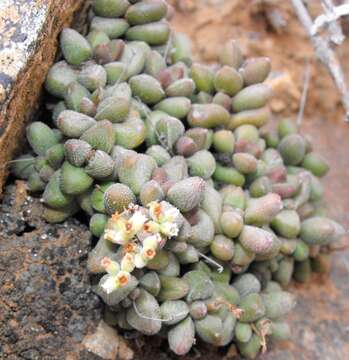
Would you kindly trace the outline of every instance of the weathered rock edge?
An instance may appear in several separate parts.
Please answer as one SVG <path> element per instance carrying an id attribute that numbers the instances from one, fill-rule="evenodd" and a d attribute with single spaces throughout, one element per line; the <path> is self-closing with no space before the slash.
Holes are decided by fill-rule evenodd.
<path id="1" fill-rule="evenodd" d="M 83 19 L 90 1 L 80 0 L 7 0 L 0 3 L 0 132 L 0 196 L 4 182 L 8 173 L 6 162 L 12 159 L 22 146 L 25 126 L 33 116 L 39 107 L 39 100 L 42 93 L 42 86 L 48 70 L 54 61 L 58 49 L 57 44 L 58 35 L 64 26 L 69 26 L 73 21 L 76 14 Z"/>

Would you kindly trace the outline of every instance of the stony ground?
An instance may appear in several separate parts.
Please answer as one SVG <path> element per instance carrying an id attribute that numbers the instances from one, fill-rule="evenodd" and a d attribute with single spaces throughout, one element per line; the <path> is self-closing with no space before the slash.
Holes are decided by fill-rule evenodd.
<path id="1" fill-rule="evenodd" d="M 0 225 L 0 343 L 0 359 L 65 359 L 67 354 L 72 351 L 79 351 L 79 345 L 87 333 L 93 331 L 101 316 L 101 306 L 98 298 L 91 292 L 88 277 L 85 270 L 85 265 L 90 245 L 90 235 L 86 227 L 73 220 L 58 226 L 45 224 L 40 218 L 41 206 L 38 200 L 28 196 L 23 183 L 19 182 L 16 186 L 8 186 L 1 206 Z"/>
<path id="2" fill-rule="evenodd" d="M 85 226 L 74 219 L 59 226 L 47 225 L 40 220 L 41 205 L 37 199 L 29 198 L 22 183 L 8 186 L 0 211 L 0 359 L 42 359 L 47 360 L 104 359 L 176 359 L 166 350 L 166 344 L 159 339 L 152 339 L 136 336 L 132 333 L 122 334 L 127 340 L 127 345 L 111 328 L 99 322 L 102 310 L 97 298 L 91 293 L 85 267 L 86 255 L 90 248 L 90 238 Z M 194 51 L 197 59 L 213 63 L 224 41 L 232 37 L 239 39 L 246 54 L 272 56 L 275 77 L 273 85 L 277 92 L 272 104 L 276 120 L 284 116 L 296 117 L 303 81 L 305 62 L 312 57 L 312 50 L 287 1 L 237 0 L 171 0 L 177 10 L 172 22 L 177 30 L 187 33 L 194 41 Z M 291 289 L 298 295 L 298 305 L 289 318 L 293 335 L 292 341 L 271 345 L 267 354 L 261 355 L 260 359 L 342 360 L 348 357 L 349 345 L 349 251 L 334 253 L 332 273 L 325 277 L 314 277 L 312 282 L 304 285 L 294 284 Z M 324 68 L 312 60 L 312 76 L 305 116 L 300 131 L 311 135 L 315 149 L 327 158 L 333 166 L 325 181 L 329 214 L 349 228 L 349 165 L 349 125 L 343 123 L 343 115 L 337 92 Z M 185 359 L 238 359 L 234 347 L 217 352 L 200 344 Z M 338 50 L 343 59 L 349 51 L 349 44 L 345 44 Z M 288 26 L 275 27 L 275 21 L 281 17 Z M 318 10 L 313 1 L 308 1 L 314 15 Z M 345 61 L 345 68 L 349 71 L 349 63 Z M 270 19 L 270 8 L 275 16 Z M 97 345 L 97 340 L 105 340 Z"/>
<path id="3" fill-rule="evenodd" d="M 311 116 L 327 117 L 333 122 L 342 121 L 343 111 L 340 105 L 338 94 L 334 85 L 324 66 L 315 61 L 312 47 L 303 29 L 295 15 L 290 1 L 274 0 L 168 0 L 175 8 L 175 14 L 171 22 L 176 30 L 188 34 L 193 41 L 195 59 L 209 63 L 217 61 L 220 50 L 226 41 L 233 38 L 239 41 L 245 55 L 252 56 L 271 56 L 274 75 L 274 82 L 278 83 L 277 94 L 271 104 L 275 115 L 294 115 L 298 110 L 300 97 L 304 79 L 305 65 L 309 60 L 312 65 L 312 75 L 310 83 L 306 111 L 306 115 Z M 338 50 L 345 72 L 349 75 L 349 38 Z M 309 11 L 314 17 L 322 12 L 319 0 L 307 0 Z M 349 34 L 349 19 L 342 28 Z"/>

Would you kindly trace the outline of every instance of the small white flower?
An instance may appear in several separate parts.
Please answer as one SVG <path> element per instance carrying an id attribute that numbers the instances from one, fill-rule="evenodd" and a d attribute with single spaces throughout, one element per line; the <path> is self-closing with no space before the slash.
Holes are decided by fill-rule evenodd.
<path id="1" fill-rule="evenodd" d="M 160 225 L 160 229 L 161 233 L 168 237 L 178 236 L 179 230 L 177 224 L 170 222 L 165 222 Z"/>
<path id="2" fill-rule="evenodd" d="M 133 234 L 135 234 L 142 230 L 144 225 L 148 219 L 147 218 L 144 214 L 141 213 L 141 211 L 136 211 L 131 217 L 129 221 L 132 225 L 132 230 Z"/>
<path id="3" fill-rule="evenodd" d="M 121 230 L 114 230 L 106 229 L 105 234 L 104 233 L 105 239 L 106 239 L 116 244 L 123 245 L 124 245 L 129 241 L 129 237 L 127 233 Z"/>
<path id="4" fill-rule="evenodd" d="M 151 202 L 149 205 L 149 211 L 150 215 L 154 221 L 150 221 L 145 225 L 147 230 L 150 232 L 160 232 L 164 235 L 168 237 L 177 236 L 179 231 L 178 225 L 175 222 L 178 217 L 180 213 L 178 209 L 172 206 L 164 211 L 162 208 L 160 203 L 156 202 Z"/>
<path id="5" fill-rule="evenodd" d="M 144 230 L 147 232 L 154 233 L 158 233 L 160 230 L 160 226 L 157 222 L 153 221 L 148 221 L 144 226 Z"/>
<path id="6" fill-rule="evenodd" d="M 130 273 L 126 271 L 121 270 L 117 275 L 117 279 L 120 286 L 124 286 L 127 285 L 131 277 Z"/>
<path id="7" fill-rule="evenodd" d="M 161 238 L 160 234 L 157 233 L 147 237 L 143 242 L 143 248 L 147 248 L 156 250 L 158 246 L 162 239 Z"/>
<path id="8" fill-rule="evenodd" d="M 121 262 L 121 270 L 130 273 L 134 270 L 135 266 L 134 259 L 134 255 L 130 253 L 126 253 Z"/>
<path id="9" fill-rule="evenodd" d="M 142 250 L 141 255 L 143 259 L 147 262 L 152 259 L 156 256 L 156 250 L 152 248 L 144 247 Z"/>
<path id="10" fill-rule="evenodd" d="M 180 214 L 179 210 L 173 206 L 165 211 L 163 215 L 162 222 L 174 222 Z"/>
<path id="11" fill-rule="evenodd" d="M 142 231 L 145 222 L 149 219 L 139 211 L 133 212 L 133 214 L 129 220 L 124 216 L 117 213 L 112 215 L 110 223 L 109 228 L 105 230 L 105 238 L 110 241 L 117 244 L 122 245 L 126 245 L 141 229 Z"/>
<path id="12" fill-rule="evenodd" d="M 108 294 L 112 293 L 114 291 L 119 287 L 119 283 L 117 277 L 115 276 L 107 275 L 105 279 L 101 285 L 102 289 Z"/>
<path id="13" fill-rule="evenodd" d="M 127 253 L 133 254 L 138 253 L 141 251 L 141 246 L 138 244 L 134 242 L 128 242 L 123 248 L 124 252 Z"/>
<path id="14" fill-rule="evenodd" d="M 129 281 L 131 277 L 130 273 L 124 269 L 120 270 L 120 266 L 117 262 L 113 261 L 107 257 L 104 257 L 101 262 L 102 266 L 104 267 L 108 274 L 103 278 L 101 285 L 102 289 L 108 294 L 109 294 L 117 289 L 121 286 L 125 286 Z"/>
<path id="15" fill-rule="evenodd" d="M 106 240 L 113 241 L 113 240 L 117 233 L 115 230 L 106 229 L 104 233 L 104 236 Z"/>
<path id="16" fill-rule="evenodd" d="M 159 222 L 160 219 L 162 215 L 162 208 L 160 203 L 156 201 L 153 201 L 148 204 L 149 209 L 149 213 L 151 217 L 154 221 Z"/>
<path id="17" fill-rule="evenodd" d="M 117 274 L 120 270 L 120 266 L 116 261 L 112 261 L 110 258 L 106 257 L 104 257 L 101 262 L 102 267 L 106 270 L 107 273 L 111 275 L 117 275 Z"/>
<path id="18" fill-rule="evenodd" d="M 147 264 L 145 260 L 140 253 L 135 255 L 134 261 L 136 268 L 144 268 L 146 265 Z"/>

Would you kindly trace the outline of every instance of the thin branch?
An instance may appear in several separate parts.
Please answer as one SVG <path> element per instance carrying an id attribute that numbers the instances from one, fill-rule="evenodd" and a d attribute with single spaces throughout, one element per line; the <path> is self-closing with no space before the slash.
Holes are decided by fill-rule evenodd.
<path id="1" fill-rule="evenodd" d="M 221 265 L 217 262 L 211 258 L 207 256 L 200 252 L 198 252 L 198 255 L 206 260 L 206 262 L 207 262 L 217 267 L 217 271 L 218 273 L 222 273 L 224 269 L 222 265 Z"/>
<path id="2" fill-rule="evenodd" d="M 16 159 L 8 161 L 2 165 L 1 164 L 0 169 L 2 169 L 8 166 L 9 165 L 16 163 L 27 162 L 31 160 L 30 158 L 24 158 L 22 159 Z M 32 165 L 32 163 L 30 163 L 22 170 L 24 170 L 28 167 Z"/>
<path id="3" fill-rule="evenodd" d="M 337 20 L 344 16 L 349 15 L 349 4 L 345 4 L 338 6 L 334 6 L 332 0 L 321 0 L 323 8 L 324 8 L 325 14 L 320 15 L 315 19 L 311 30 L 312 36 L 317 35 L 323 28 L 328 27 L 330 34 L 331 41 L 337 45 L 341 44 L 345 38 L 342 31 L 341 27 L 338 25 Z"/>
<path id="4" fill-rule="evenodd" d="M 95 188 L 103 194 L 105 193 L 105 189 L 104 191 L 98 183 L 97 185 L 96 183 Z"/>
<path id="5" fill-rule="evenodd" d="M 296 124 L 298 129 L 300 128 L 304 114 L 304 111 L 307 99 L 308 91 L 310 82 L 311 74 L 311 63 L 309 59 L 307 59 L 305 72 L 303 89 L 301 98 L 299 111 L 297 117 Z"/>
<path id="6" fill-rule="evenodd" d="M 163 57 L 167 64 L 167 59 L 172 46 L 173 38 L 173 32 L 171 29 L 166 46 Z"/>
<path id="7" fill-rule="evenodd" d="M 187 312 L 181 312 L 177 314 L 170 316 L 167 318 L 159 318 L 146 316 L 146 315 L 141 313 L 137 307 L 136 303 L 137 302 L 133 301 L 133 307 L 137 315 L 142 318 L 148 320 L 158 321 L 165 322 L 172 321 L 180 317 L 187 315 Z"/>
<path id="8" fill-rule="evenodd" d="M 291 0 L 296 13 L 300 21 L 305 29 L 313 44 L 317 58 L 327 67 L 336 84 L 339 91 L 340 91 L 342 104 L 345 110 L 346 114 L 346 121 L 349 122 L 349 94 L 347 86 L 345 81 L 345 77 L 341 66 L 333 50 L 329 46 L 328 42 L 318 35 L 313 35 L 312 32 L 313 23 L 311 18 L 302 0 Z"/>

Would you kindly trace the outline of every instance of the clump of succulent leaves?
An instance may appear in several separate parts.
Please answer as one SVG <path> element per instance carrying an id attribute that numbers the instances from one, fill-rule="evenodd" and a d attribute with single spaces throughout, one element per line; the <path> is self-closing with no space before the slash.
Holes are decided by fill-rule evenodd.
<path id="1" fill-rule="evenodd" d="M 268 106 L 271 90 L 264 82 L 270 71 L 270 59 L 263 57 L 245 59 L 236 42 L 231 40 L 220 52 L 220 64 L 212 67 L 191 61 L 190 40 L 171 29 L 166 19 L 168 8 L 163 0 L 128 1 L 124 0 L 94 0 L 92 6 L 89 31 L 85 37 L 73 29 L 64 29 L 60 36 L 62 59 L 53 65 L 47 75 L 45 86 L 51 97 L 52 123 L 36 121 L 27 126 L 27 138 L 32 151 L 13 163 L 14 176 L 27 180 L 29 191 L 41 193 L 44 206 L 43 216 L 48 222 L 59 223 L 81 211 L 88 215 L 91 234 L 99 239 L 88 259 L 88 269 L 94 276 L 94 290 L 106 304 L 106 321 L 123 329 L 137 331 L 146 335 L 160 334 L 168 339 L 169 348 L 178 355 L 187 354 L 198 339 L 218 347 L 234 343 L 244 357 L 253 358 L 266 349 L 266 338 L 285 339 L 291 336 L 289 327 L 282 317 L 295 306 L 295 296 L 285 291 L 292 277 L 301 282 L 308 281 L 312 271 L 323 272 L 329 267 L 329 247 L 345 233 L 343 227 L 325 215 L 322 202 L 323 188 L 319 179 L 328 172 L 328 163 L 313 150 L 309 139 L 299 134 L 292 120 L 281 120 L 276 129 L 266 125 L 270 117 Z"/>

